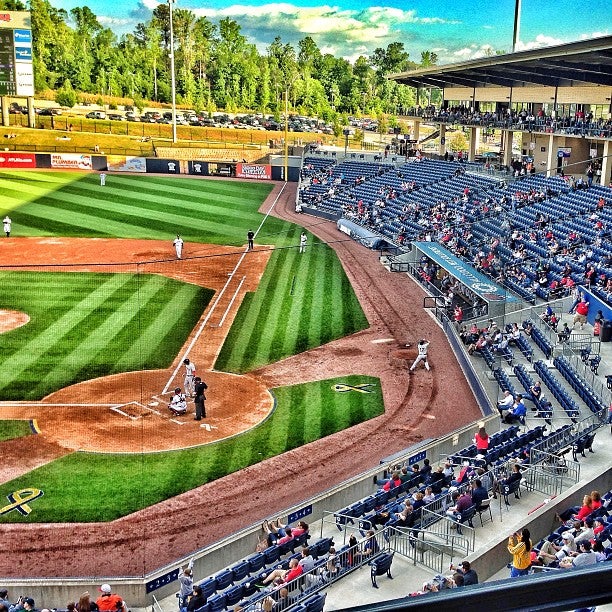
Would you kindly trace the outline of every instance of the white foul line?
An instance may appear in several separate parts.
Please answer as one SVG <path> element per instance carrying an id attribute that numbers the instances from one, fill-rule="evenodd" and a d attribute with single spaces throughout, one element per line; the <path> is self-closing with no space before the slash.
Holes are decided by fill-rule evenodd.
<path id="1" fill-rule="evenodd" d="M 229 304 L 220 321 L 217 327 L 222 327 L 223 324 L 242 286 L 247 276 L 243 276 L 235 292 L 231 299 Z"/>
<path id="2" fill-rule="evenodd" d="M 161 393 L 167 393 L 183 362 L 183 360 L 189 356 L 191 350 L 199 338 L 209 321 L 211 316 L 232 279 L 233 275 L 237 272 L 248 251 L 248 244 L 232 271 L 228 276 L 228 279 L 217 296 L 211 308 L 202 322 L 192 340 L 189 344 L 183 355 L 178 361 L 178 363 Z M 257 235 L 286 187 L 287 183 L 285 183 L 279 192 L 277 196 L 266 213 L 257 230 L 255 236 Z"/>

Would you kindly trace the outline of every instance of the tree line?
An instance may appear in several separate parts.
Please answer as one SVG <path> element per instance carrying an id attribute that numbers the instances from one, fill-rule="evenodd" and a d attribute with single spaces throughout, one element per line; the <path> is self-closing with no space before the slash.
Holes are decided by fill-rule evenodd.
<path id="1" fill-rule="evenodd" d="M 247 110 L 278 114 L 284 106 L 285 94 L 292 111 L 331 120 L 341 114 L 400 114 L 417 103 L 415 90 L 387 79 L 389 74 L 437 63 L 436 53 L 423 50 L 419 63 L 412 61 L 402 42 L 392 42 L 385 48 L 374 48 L 371 55 L 358 57 L 353 63 L 321 51 L 311 36 L 304 36 L 295 47 L 276 36 L 262 55 L 241 32 L 241 27 L 234 19 L 224 18 L 217 24 L 186 9 L 173 9 L 173 30 L 177 102 L 197 110 L 214 111 L 224 109 L 228 112 Z M 19 0 L 0 0 L 1 10 L 31 10 L 36 93 L 51 89 L 106 96 L 129 98 L 138 106 L 146 99 L 165 103 L 171 101 L 169 6 L 164 3 L 157 6 L 148 22 L 138 23 L 133 32 L 119 38 L 108 28 L 103 27 L 94 13 L 86 6 L 67 10 L 54 8 L 48 0 L 29 0 L 28 7 Z"/>

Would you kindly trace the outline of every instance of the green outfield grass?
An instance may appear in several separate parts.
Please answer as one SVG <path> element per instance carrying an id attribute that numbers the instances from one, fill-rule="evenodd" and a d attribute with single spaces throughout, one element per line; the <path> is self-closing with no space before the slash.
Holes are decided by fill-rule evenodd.
<path id="1" fill-rule="evenodd" d="M 40 399 L 51 392 L 76 382 L 119 372 L 167 367 L 175 357 L 212 297 L 212 291 L 157 275 L 139 274 L 99 274 L 56 272 L 0 272 L 0 306 L 27 312 L 31 319 L 27 324 L 2 335 L 0 347 L 0 400 Z"/>
<path id="2" fill-rule="evenodd" d="M 230 439 L 197 448 L 178 451 L 140 455 L 105 455 L 80 452 L 65 456 L 0 486 L 0 500 L 14 491 L 32 487 L 43 491 L 44 495 L 31 503 L 32 513 L 24 517 L 14 511 L 0 516 L 0 522 L 84 522 L 113 520 L 231 473 L 382 414 L 384 410 L 380 382 L 376 377 L 350 376 L 273 389 L 277 399 L 276 408 L 269 418 L 251 430 Z M 337 392 L 334 387 L 338 385 L 371 385 L 366 393 L 355 391 Z M 112 495 L 105 495 L 104 504 L 100 503 L 100 491 L 112 491 Z"/>
<path id="3" fill-rule="evenodd" d="M 13 224 L 12 236 L 69 236 L 138 238 L 170 240 L 178 233 L 188 242 L 239 245 L 246 244 L 246 234 L 249 229 L 257 230 L 263 216 L 256 212 L 273 187 L 270 183 L 189 179 L 177 179 L 176 177 L 109 175 L 105 187 L 100 187 L 98 175 L 73 172 L 13 171 L 1 171 L 0 176 L 0 217 L 10 213 Z M 279 245 L 288 244 L 286 237 L 289 224 L 270 217 L 266 222 L 265 231 L 256 242 Z"/>
<path id="4" fill-rule="evenodd" d="M 28 436 L 32 434 L 32 430 L 29 421 L 13 420 L 4 420 L 0 422 L 0 442 L 6 440 Z"/>
<path id="5" fill-rule="evenodd" d="M 368 323 L 347 277 L 333 250 L 325 244 L 314 242 L 308 246 L 305 254 L 300 254 L 298 249 L 289 249 L 273 253 L 257 291 L 244 300 L 215 365 L 216 369 L 237 372 L 245 372 L 260 366 L 268 364 L 366 328 Z"/>

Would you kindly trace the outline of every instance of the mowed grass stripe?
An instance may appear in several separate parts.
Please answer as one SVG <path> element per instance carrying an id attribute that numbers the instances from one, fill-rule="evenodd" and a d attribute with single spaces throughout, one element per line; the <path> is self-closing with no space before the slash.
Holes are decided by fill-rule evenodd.
<path id="1" fill-rule="evenodd" d="M 289 315 L 292 325 L 288 327 L 283 346 L 283 353 L 302 352 L 308 348 L 308 332 L 310 324 L 312 305 L 313 286 L 316 282 L 316 276 L 312 273 L 317 263 L 314 249 L 308 249 L 305 253 L 299 255 L 298 263 L 299 267 L 295 276 L 294 294 L 290 296 L 291 310 Z M 312 236 L 309 236 L 309 242 L 312 243 Z"/>
<path id="2" fill-rule="evenodd" d="M 266 300 L 267 311 L 265 319 L 266 333 L 260 336 L 256 347 L 257 363 L 267 363 L 278 360 L 274 358 L 281 354 L 282 342 L 282 336 L 286 329 L 288 301 L 290 287 L 297 249 L 284 249 L 281 264 L 270 286 L 270 299 Z"/>
<path id="3" fill-rule="evenodd" d="M 88 184 L 76 183 L 61 191 L 62 196 L 64 200 L 93 207 L 129 215 L 131 210 L 138 216 L 150 218 L 158 218 L 159 213 L 203 221 L 201 213 L 206 212 L 206 218 L 221 224 L 222 220 L 240 219 L 245 211 L 232 205 L 232 200 L 228 199 L 219 205 L 215 205 L 203 199 L 192 197 L 188 200 L 179 197 L 178 192 L 167 189 L 163 192 L 158 191 L 148 195 L 145 190 L 138 192 L 129 192 L 119 189 L 105 189 L 101 191 Z M 144 210 L 155 214 L 145 215 Z M 66 193 L 69 197 L 63 197 Z M 251 203 L 251 212 L 253 207 Z"/>
<path id="4" fill-rule="evenodd" d="M 96 319 L 95 324 L 88 335 L 81 337 L 79 342 L 75 343 L 73 350 L 69 352 L 61 359 L 33 386 L 32 393 L 35 397 L 56 379 L 61 379 L 65 372 L 75 371 L 83 362 L 83 354 L 87 355 L 88 360 L 94 360 L 97 355 L 104 352 L 114 360 L 120 354 L 113 350 L 109 350 L 109 346 L 124 327 L 139 315 L 139 309 L 134 308 L 134 293 L 138 289 L 140 308 L 157 295 L 164 280 L 154 276 L 149 276 L 139 289 L 134 283 L 131 292 L 126 292 L 121 295 L 121 302 L 112 306 L 107 317 L 103 320 Z M 98 307 L 105 310 L 103 301 Z M 113 300 L 113 296 L 108 296 L 107 301 Z"/>
<path id="5" fill-rule="evenodd" d="M 88 199 L 79 194 L 68 193 L 64 190 L 61 194 L 46 197 L 54 201 L 53 210 L 65 210 L 67 214 L 71 216 L 75 213 L 81 213 L 104 221 L 108 220 L 124 224 L 129 228 L 141 228 L 143 231 L 135 230 L 140 235 L 150 235 L 153 231 L 162 236 L 168 236 L 170 227 L 187 228 L 191 231 L 198 229 L 202 232 L 211 232 L 219 234 L 225 232 L 232 218 L 239 219 L 242 215 L 230 213 L 214 216 L 201 208 L 190 213 L 189 208 L 171 204 L 166 204 L 161 197 L 155 204 L 124 195 L 119 203 L 105 193 L 104 198 Z M 129 234 L 131 229 L 124 229 L 124 233 Z"/>
<path id="6" fill-rule="evenodd" d="M 272 296 L 275 280 L 282 265 L 282 253 L 276 250 L 271 256 L 256 293 L 250 295 L 248 301 L 244 300 L 230 331 L 235 341 L 229 343 L 225 341 L 216 364 L 217 369 L 235 372 L 245 371 L 252 364 L 259 363 L 257 349 L 261 335 L 260 322 L 267 321 L 272 299 L 262 299 L 262 296 Z"/>
<path id="7" fill-rule="evenodd" d="M 176 315 L 181 309 L 185 303 L 191 302 L 196 292 L 203 292 L 207 297 L 202 307 L 202 312 L 214 294 L 212 290 L 195 288 L 195 286 L 184 284 L 174 294 L 172 300 L 167 302 L 156 317 L 148 321 L 139 321 L 146 325 L 140 331 L 139 336 L 119 358 L 115 363 L 114 372 L 124 371 L 135 364 L 151 361 L 158 349 L 159 344 L 163 344 L 166 337 L 176 332 L 173 325 L 168 323 L 179 320 Z"/>
<path id="8" fill-rule="evenodd" d="M 55 345 L 62 342 L 63 337 L 72 332 L 75 326 L 86 318 L 103 303 L 109 294 L 120 289 L 130 281 L 132 275 L 125 274 L 121 275 L 114 275 L 87 294 L 72 308 L 30 340 L 15 353 L 6 357 L 0 370 L 0 390 L 4 388 L 12 381 L 29 369 L 47 352 Z M 17 281 L 18 273 L 11 273 Z"/>
<path id="9" fill-rule="evenodd" d="M 326 296 L 324 292 L 324 285 L 322 281 L 326 272 L 328 260 L 327 253 L 329 246 L 319 243 L 311 249 L 315 264 L 312 277 L 308 279 L 311 284 L 311 302 L 309 310 L 309 317 L 304 317 L 300 325 L 300 337 L 305 347 L 300 350 L 304 350 L 309 346 L 319 346 L 321 342 L 324 320 Z"/>

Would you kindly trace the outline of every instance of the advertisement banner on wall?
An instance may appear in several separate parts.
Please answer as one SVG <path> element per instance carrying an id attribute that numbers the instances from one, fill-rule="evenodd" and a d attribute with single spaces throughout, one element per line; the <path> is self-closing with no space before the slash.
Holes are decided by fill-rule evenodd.
<path id="1" fill-rule="evenodd" d="M 256 179 L 263 180 L 271 180 L 271 166 L 264 164 L 254 164 L 236 163 L 236 178 Z"/>
<path id="2" fill-rule="evenodd" d="M 92 162 L 92 156 L 85 154 L 54 153 L 53 153 L 51 155 L 51 167 L 55 168 L 72 169 L 82 169 L 89 170 L 93 169 Z"/>
<path id="3" fill-rule="evenodd" d="M 176 174 L 180 173 L 180 164 L 179 160 L 152 158 L 146 158 L 146 169 L 148 173 Z"/>
<path id="4" fill-rule="evenodd" d="M 189 174 L 202 175 L 208 175 L 209 173 L 208 162 L 201 161 L 197 160 L 190 160 L 188 163 L 188 170 Z"/>
<path id="5" fill-rule="evenodd" d="M 36 158 L 35 154 L 29 153 L 8 153 L 0 153 L 0 167 L 5 168 L 36 168 Z"/>
<path id="6" fill-rule="evenodd" d="M 107 155 L 107 167 L 108 171 L 146 173 L 146 158 L 142 157 L 115 155 Z"/>

